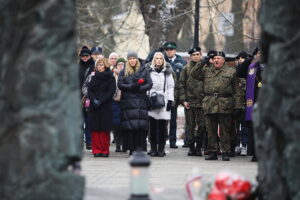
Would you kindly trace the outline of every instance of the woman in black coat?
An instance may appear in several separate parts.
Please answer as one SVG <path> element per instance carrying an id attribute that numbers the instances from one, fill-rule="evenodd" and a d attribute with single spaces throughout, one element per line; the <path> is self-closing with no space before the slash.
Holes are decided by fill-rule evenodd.
<path id="1" fill-rule="evenodd" d="M 95 65 L 97 70 L 95 74 L 92 78 L 89 84 L 88 89 L 88 96 L 90 100 L 91 104 L 89 108 L 89 112 L 91 121 L 92 143 L 92 152 L 94 155 L 94 157 L 109 157 L 110 130 L 112 129 L 112 98 L 115 92 L 116 88 L 116 83 L 112 73 L 109 68 L 109 65 L 106 59 L 98 59 Z"/>
<path id="2" fill-rule="evenodd" d="M 121 71 L 119 76 L 118 83 L 118 88 L 122 91 L 121 100 L 121 126 L 123 131 L 124 137 L 124 142 L 129 150 L 130 150 L 130 154 L 138 148 L 142 148 L 146 152 L 146 140 L 148 129 L 149 124 L 148 109 L 146 101 L 146 92 L 152 88 L 152 81 L 149 73 L 143 65 L 142 67 L 138 59 L 137 53 L 133 51 L 129 51 L 127 57 L 127 63 L 124 70 Z"/>

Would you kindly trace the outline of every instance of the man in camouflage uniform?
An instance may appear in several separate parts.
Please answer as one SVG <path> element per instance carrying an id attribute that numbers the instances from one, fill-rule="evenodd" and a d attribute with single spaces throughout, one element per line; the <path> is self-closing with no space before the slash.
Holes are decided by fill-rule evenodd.
<path id="1" fill-rule="evenodd" d="M 220 146 L 222 153 L 222 161 L 229 161 L 230 159 L 229 154 L 231 149 L 230 146 L 231 139 L 230 139 L 232 128 L 232 116 L 236 107 L 238 101 L 237 90 L 237 86 L 236 69 L 225 64 L 225 52 L 217 52 L 213 58 L 213 66 L 209 67 L 203 67 L 203 65 L 199 65 L 199 67 L 195 68 L 191 73 L 200 80 L 202 79 L 204 84 L 204 89 L 203 108 L 205 116 L 206 122 L 206 126 L 208 133 L 208 147 L 209 155 L 204 159 L 209 160 L 217 160 L 217 137 L 216 133 L 219 125 L 221 131 L 220 134 Z"/>
<path id="2" fill-rule="evenodd" d="M 187 156 L 202 156 L 201 147 L 203 142 L 203 138 L 205 131 L 205 121 L 202 107 L 203 91 L 203 81 L 195 79 L 191 75 L 191 70 L 200 62 L 202 57 L 201 52 L 201 47 L 196 47 L 191 49 L 188 53 L 190 54 L 191 58 L 190 63 L 185 66 L 182 71 L 179 80 L 179 97 L 186 110 L 186 121 L 187 129 L 188 133 L 185 133 L 189 136 L 188 143 L 190 149 Z"/>

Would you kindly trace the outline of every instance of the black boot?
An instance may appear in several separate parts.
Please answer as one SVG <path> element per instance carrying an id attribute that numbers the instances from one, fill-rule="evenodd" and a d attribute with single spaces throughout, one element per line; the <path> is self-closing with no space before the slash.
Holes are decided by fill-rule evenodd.
<path id="1" fill-rule="evenodd" d="M 210 152 L 205 159 L 206 160 L 218 160 L 218 157 L 216 152 Z"/>
<path id="2" fill-rule="evenodd" d="M 230 161 L 230 153 L 224 152 L 222 154 L 222 160 L 225 161 Z"/>
<path id="3" fill-rule="evenodd" d="M 158 151 L 157 156 L 160 157 L 164 157 L 165 155 L 165 150 L 164 152 L 165 146 L 166 145 L 159 144 L 158 147 Z"/>
<path id="4" fill-rule="evenodd" d="M 251 160 L 251 162 L 257 162 L 257 159 L 255 155 L 254 154 Z"/>
<path id="5" fill-rule="evenodd" d="M 196 156 L 202 156 L 202 152 L 201 150 L 202 144 L 201 146 L 202 143 L 201 142 L 197 142 L 196 145 Z"/>
<path id="6" fill-rule="evenodd" d="M 152 157 L 153 157 L 157 156 L 158 152 L 157 151 L 157 145 L 155 144 L 151 144 L 151 149 L 148 153 L 150 152 L 149 156 L 150 155 Z"/>
<path id="7" fill-rule="evenodd" d="M 116 145 L 116 149 L 115 152 L 121 152 L 121 146 L 120 145 Z"/>
<path id="8" fill-rule="evenodd" d="M 189 146 L 189 151 L 187 155 L 190 156 L 196 156 L 196 154 L 195 143 L 191 143 Z"/>

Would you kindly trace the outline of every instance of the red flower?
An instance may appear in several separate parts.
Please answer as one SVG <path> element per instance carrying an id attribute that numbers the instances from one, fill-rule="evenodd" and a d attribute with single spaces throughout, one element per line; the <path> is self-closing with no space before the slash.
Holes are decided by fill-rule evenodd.
<path id="1" fill-rule="evenodd" d="M 138 84 L 142 85 L 144 83 L 144 79 L 142 78 L 141 77 L 138 81 Z"/>

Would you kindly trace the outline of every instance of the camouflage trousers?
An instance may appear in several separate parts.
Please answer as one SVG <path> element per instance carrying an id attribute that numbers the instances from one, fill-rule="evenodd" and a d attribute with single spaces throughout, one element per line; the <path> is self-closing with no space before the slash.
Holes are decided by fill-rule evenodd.
<path id="1" fill-rule="evenodd" d="M 190 107 L 190 109 L 186 110 L 186 118 L 187 128 L 189 139 L 188 141 L 190 145 L 191 144 L 197 142 L 203 143 L 202 142 L 205 132 L 205 122 L 204 113 L 202 108 L 194 107 Z"/>
<path id="2" fill-rule="evenodd" d="M 218 126 L 219 124 L 220 132 L 220 148 L 222 152 L 230 152 L 231 148 L 231 139 L 232 133 L 231 135 L 232 129 L 232 115 L 230 114 L 207 114 L 206 116 L 205 114 L 207 133 L 208 131 L 208 148 L 207 150 L 211 152 L 216 152 L 218 148 L 217 142 L 218 132 Z"/>

